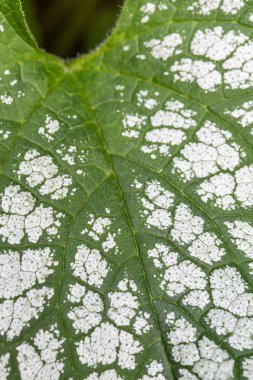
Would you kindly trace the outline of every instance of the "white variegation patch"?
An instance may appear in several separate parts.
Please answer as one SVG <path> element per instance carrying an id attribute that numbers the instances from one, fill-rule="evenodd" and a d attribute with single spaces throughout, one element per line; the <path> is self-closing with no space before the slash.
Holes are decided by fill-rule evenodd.
<path id="1" fill-rule="evenodd" d="M 231 110 L 227 110 L 226 109 L 225 114 L 231 116 L 238 124 L 244 128 L 253 125 L 253 101 L 249 101 L 242 103 L 240 106 L 236 107 Z M 251 133 L 252 135 L 253 131 L 251 128 Z"/>
<path id="2" fill-rule="evenodd" d="M 145 108 L 149 110 L 151 110 L 157 107 L 158 103 L 158 101 L 156 98 L 159 94 L 159 92 L 155 92 L 155 97 L 151 97 L 153 96 L 149 94 L 148 90 L 141 90 L 136 94 L 137 100 L 137 104 L 139 107 L 142 106 Z"/>
<path id="3" fill-rule="evenodd" d="M 173 74 L 174 81 L 179 81 L 189 83 L 196 83 L 200 88 L 206 92 L 211 92 L 215 91 L 218 86 L 222 84 L 222 77 L 220 73 L 216 68 L 216 65 L 212 62 L 205 61 L 201 60 L 195 60 L 188 58 L 184 58 L 179 61 L 176 61 L 170 68 L 170 70 Z"/>
<path id="4" fill-rule="evenodd" d="M 187 320 L 184 317 L 176 318 L 174 313 L 170 313 L 167 318 L 167 323 L 169 324 L 170 330 L 168 334 L 168 342 L 171 347 L 172 355 L 173 359 L 180 365 L 188 367 L 191 372 L 185 369 L 182 369 L 178 372 L 183 376 L 179 379 L 189 380 L 198 379 L 206 379 L 208 374 L 208 378 L 214 380 L 229 380 L 232 378 L 233 374 L 234 361 L 230 358 L 228 353 L 211 340 L 205 336 L 198 338 L 198 334 L 196 328 Z"/>
<path id="5" fill-rule="evenodd" d="M 198 307 L 206 306 L 209 302 L 209 297 L 208 293 L 205 289 L 207 285 L 207 280 L 205 272 L 201 270 L 202 269 L 189 260 L 186 260 L 179 262 L 179 255 L 175 252 L 171 251 L 167 246 L 161 243 L 157 243 L 154 248 L 148 251 L 148 257 L 153 260 L 154 267 L 158 269 L 161 273 L 159 276 L 160 288 L 165 291 L 170 298 L 181 294 L 188 293 L 188 297 L 184 298 L 183 303 Z"/>
<path id="6" fill-rule="evenodd" d="M 183 244 L 189 244 L 194 242 L 198 237 L 198 236 L 202 234 L 204 230 L 204 225 L 205 221 L 202 217 L 194 215 L 191 209 L 186 204 L 182 203 L 177 206 L 174 216 L 174 220 L 173 227 L 171 231 L 171 235 L 174 241 Z"/>
<path id="7" fill-rule="evenodd" d="M 8 380 L 10 373 L 10 365 L 9 360 L 10 362 L 10 354 L 8 353 L 1 356 L 0 357 L 0 376 L 1 380 Z"/>
<path id="8" fill-rule="evenodd" d="M 188 5 L 188 10 L 202 15 L 205 16 L 209 15 L 213 12 L 220 10 L 224 13 L 228 15 L 235 15 L 243 8 L 245 4 L 245 0 L 198 0 L 193 2 L 189 7 Z"/>
<path id="9" fill-rule="evenodd" d="M 97 217 L 93 214 L 89 214 L 89 217 L 87 221 L 87 227 L 81 231 L 81 234 L 85 236 L 87 235 L 95 241 L 100 243 L 102 248 L 104 252 L 116 254 L 120 253 L 116 242 L 116 238 L 121 234 L 121 229 L 117 228 L 115 232 L 111 232 L 112 227 L 115 223 L 115 218 L 110 218 L 110 210 L 106 208 L 105 213 L 109 216 L 101 216 Z"/>
<path id="10" fill-rule="evenodd" d="M 173 159 L 173 172 L 178 173 L 184 182 L 197 178 L 204 178 L 212 174 L 218 173 L 222 170 L 232 171 L 240 164 L 245 155 L 245 154 L 241 147 L 233 141 L 232 134 L 228 131 L 220 129 L 213 123 L 209 121 L 205 121 L 204 124 L 196 134 L 198 141 L 189 143 L 181 150 L 179 155 Z"/>
<path id="11" fill-rule="evenodd" d="M 187 131 L 197 126 L 197 123 L 195 119 L 197 113 L 188 108 L 181 102 L 177 100 L 171 99 L 165 103 L 164 109 L 160 109 L 153 115 L 150 118 L 151 129 L 145 133 L 144 140 L 140 148 L 142 152 L 148 155 L 153 159 L 155 159 L 161 156 L 167 157 L 171 157 L 171 148 L 179 145 L 185 141 L 187 137 Z"/>
<path id="12" fill-rule="evenodd" d="M 182 36 L 178 33 L 173 33 L 166 36 L 162 39 L 157 39 L 155 38 L 148 41 L 144 42 L 144 46 L 148 48 L 150 51 L 151 56 L 156 59 L 160 59 L 164 61 L 173 56 L 176 55 L 180 54 L 182 52 L 181 48 L 180 48 L 183 42 L 183 40 Z"/>
<path id="13" fill-rule="evenodd" d="M 253 360 L 252 356 L 244 359 L 243 358 L 242 365 L 243 371 L 243 375 L 247 380 L 251 380 L 251 379 L 253 375 Z"/>
<path id="14" fill-rule="evenodd" d="M 69 195 L 73 195 L 75 189 L 71 187 L 72 183 L 72 179 L 69 175 L 65 174 L 59 174 L 59 168 L 54 162 L 51 156 L 45 155 L 41 155 L 36 149 L 28 150 L 24 156 L 24 160 L 20 164 L 17 173 L 19 179 L 25 178 L 25 180 L 31 188 L 38 188 L 39 193 L 42 195 L 50 195 L 51 199 L 56 200 L 65 198 Z"/>
<path id="15" fill-rule="evenodd" d="M 47 240 L 51 241 L 53 237 L 58 236 L 59 230 L 61 223 L 60 221 L 63 216 L 62 212 L 57 212 L 51 207 L 46 207 L 41 204 L 39 206 L 35 206 L 36 200 L 30 192 L 22 191 L 20 185 L 8 185 L 0 196 L 0 205 L 1 209 L 0 218 L 0 235 L 3 241 L 6 241 L 10 244 L 19 244 L 25 236 L 30 243 L 37 243 L 43 234 L 47 235 Z"/>
<path id="16" fill-rule="evenodd" d="M 93 331 L 90 336 L 85 337 L 84 339 L 77 344 L 77 352 L 81 362 L 89 367 L 94 368 L 98 365 L 109 365 L 114 363 L 123 369 L 132 370 L 136 368 L 136 362 L 135 355 L 141 352 L 143 349 L 139 342 L 129 333 L 118 329 L 110 323 L 107 322 L 102 324 Z"/>
<path id="17" fill-rule="evenodd" d="M 248 166 L 244 166 L 237 170 L 232 174 L 226 173 L 222 173 L 214 176 L 209 179 L 202 182 L 197 189 L 197 193 L 205 203 L 209 202 L 215 206 L 220 208 L 224 210 L 233 210 L 239 205 L 244 208 L 253 207 L 253 192 L 252 188 L 253 182 L 253 165 Z"/>
<path id="18" fill-rule="evenodd" d="M 78 246 L 76 252 L 74 261 L 71 265 L 72 270 L 75 277 L 79 278 L 83 281 L 92 286 L 101 287 L 103 284 L 104 280 L 109 272 L 110 267 L 105 259 L 104 260 L 100 253 L 97 249 L 89 249 L 86 245 L 82 244 L 82 245 Z"/>
<path id="19" fill-rule="evenodd" d="M 166 379 L 163 374 L 164 369 L 162 363 L 158 362 L 157 360 L 153 360 L 147 365 L 146 366 L 146 374 L 138 380 L 166 380 Z"/>
<path id="20" fill-rule="evenodd" d="M 143 5 L 140 9 L 140 10 L 142 14 L 143 15 L 141 19 L 141 23 L 145 23 L 144 24 L 148 22 L 150 18 L 150 15 L 154 14 L 154 13 L 156 10 L 156 4 L 151 2 L 147 2 L 147 3 Z"/>
<path id="21" fill-rule="evenodd" d="M 225 222 L 225 224 L 232 239 L 232 241 L 236 246 L 245 256 L 249 258 L 253 258 L 253 226 L 246 222 L 238 220 L 233 221 L 235 222 Z"/>
<path id="22" fill-rule="evenodd" d="M 71 145 L 64 143 L 62 143 L 56 150 L 57 154 L 60 156 L 61 160 L 68 164 L 69 166 L 73 166 L 78 164 L 82 165 L 86 163 L 87 157 L 87 152 L 88 151 L 83 148 L 79 148 L 75 145 Z"/>
<path id="23" fill-rule="evenodd" d="M 157 180 L 152 180 L 154 181 L 147 182 L 144 188 L 144 194 L 139 196 L 138 199 L 143 209 L 141 211 L 141 215 L 144 220 L 148 228 L 155 227 L 161 230 L 165 230 L 172 224 L 171 211 L 172 207 L 174 203 L 174 194 L 168 190 L 163 187 Z M 140 190 L 144 185 L 135 180 L 132 186 Z"/>
<path id="24" fill-rule="evenodd" d="M 58 380 L 64 372 L 64 360 L 58 358 L 60 353 L 62 352 L 62 347 L 64 340 L 60 337 L 60 333 L 57 329 L 57 327 L 53 325 L 47 330 L 40 329 L 33 339 L 33 343 L 23 343 L 17 347 L 18 354 L 17 356 L 18 366 L 22 379 L 32 380 L 37 379 L 53 379 Z"/>
<path id="25" fill-rule="evenodd" d="M 252 64 L 253 54 L 252 50 L 253 42 L 249 37 L 241 32 L 233 31 L 225 31 L 222 26 L 217 26 L 213 28 L 200 30 L 195 33 L 190 46 L 191 52 L 195 58 L 183 58 L 175 62 L 169 69 L 173 76 L 175 82 L 180 81 L 190 83 L 196 83 L 205 92 L 212 92 L 218 89 L 221 84 L 227 89 L 246 89 L 253 86 L 253 81 Z M 216 63 L 221 62 L 221 67 Z"/>
<path id="26" fill-rule="evenodd" d="M 130 138 L 138 138 L 140 135 L 140 131 L 142 127 L 146 125 L 146 123 L 147 117 L 139 114 L 137 113 L 131 113 L 125 115 L 122 121 L 123 128 L 122 136 Z"/>
<path id="27" fill-rule="evenodd" d="M 41 313 L 46 308 L 48 301 L 54 296 L 54 289 L 47 286 L 38 286 L 45 283 L 49 275 L 54 272 L 54 268 L 58 263 L 54 259 L 54 254 L 49 247 L 42 249 L 26 249 L 21 256 L 17 251 L 6 251 L 0 254 L 0 297 L 2 300 L 0 303 L 0 334 L 10 340 L 20 335 L 24 327 L 29 326 L 30 322 L 33 318 L 38 318 Z"/>
<path id="28" fill-rule="evenodd" d="M 212 308 L 208 313 L 205 319 L 207 324 L 219 335 L 225 336 L 225 339 L 232 348 L 241 351 L 248 350 L 253 348 L 253 340 L 251 331 L 253 327 L 253 294 L 247 291 L 248 286 L 239 271 L 235 268 L 227 265 L 223 268 L 215 269 L 210 276 L 210 284 L 212 297 L 215 308 Z"/>
<path id="29" fill-rule="evenodd" d="M 108 317 L 118 326 L 130 326 L 137 335 L 142 335 L 150 331 L 151 326 L 149 322 L 150 314 L 146 312 L 141 312 L 141 305 L 138 298 L 136 294 L 138 292 L 136 283 L 125 278 L 125 279 L 120 281 L 115 291 L 108 294 L 109 302 Z"/>
<path id="30" fill-rule="evenodd" d="M 102 318 L 101 312 L 102 313 L 104 308 L 102 299 L 98 294 L 92 291 L 86 289 L 86 287 L 77 283 L 70 286 L 69 292 L 67 298 L 71 306 L 71 311 L 67 314 L 69 319 L 73 321 L 72 323 L 76 333 L 86 333 L 94 327 L 98 326 L 101 322 Z"/>
<path id="31" fill-rule="evenodd" d="M 95 372 L 94 372 L 87 377 L 84 378 L 84 380 L 124 380 L 124 378 L 123 378 L 117 374 L 117 372 L 113 369 L 111 370 L 107 370 L 99 374 Z"/>
<path id="32" fill-rule="evenodd" d="M 39 127 L 38 132 L 46 141 L 50 142 L 55 140 L 55 136 L 54 135 L 59 131 L 60 127 L 60 122 L 56 119 L 50 116 L 51 115 L 46 115 L 44 125 Z"/>

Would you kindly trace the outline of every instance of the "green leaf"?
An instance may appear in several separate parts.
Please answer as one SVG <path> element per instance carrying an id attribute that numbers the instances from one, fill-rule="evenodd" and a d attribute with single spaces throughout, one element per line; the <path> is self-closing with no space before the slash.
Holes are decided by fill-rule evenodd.
<path id="1" fill-rule="evenodd" d="M 253 1 L 157 0 L 127 0 L 115 30 L 107 41 L 95 52 L 67 63 L 38 49 L 27 27 L 19 1 L 1 0 L 0 5 L 0 154 L 1 170 L 0 193 L 0 379 L 168 380 L 220 380 L 253 378 L 253 152 L 253 36 Z"/>

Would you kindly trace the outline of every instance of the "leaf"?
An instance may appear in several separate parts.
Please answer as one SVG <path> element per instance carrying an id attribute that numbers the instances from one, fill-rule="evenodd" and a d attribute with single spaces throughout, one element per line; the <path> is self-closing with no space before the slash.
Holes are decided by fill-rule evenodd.
<path id="1" fill-rule="evenodd" d="M 0 379 L 170 380 L 197 380 L 253 379 L 253 264 L 253 190 L 253 100 L 252 96 L 253 78 L 252 1 L 158 0 L 127 0 L 116 28 L 108 40 L 94 52 L 66 63 L 38 49 L 26 25 L 19 1 L 1 0 L 0 5 L 0 49 L 1 53 L 0 110 L 1 175 L 0 188 L 0 336 Z"/>

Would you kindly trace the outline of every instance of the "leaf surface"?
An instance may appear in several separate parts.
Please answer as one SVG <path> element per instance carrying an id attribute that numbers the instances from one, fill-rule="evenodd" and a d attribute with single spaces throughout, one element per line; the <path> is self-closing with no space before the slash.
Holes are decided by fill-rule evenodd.
<path id="1" fill-rule="evenodd" d="M 38 49 L 27 27 L 19 1 L 1 0 L 0 5 L 0 156 L 1 170 L 0 193 L 0 379 L 171 380 L 204 380 L 253 379 L 253 365 L 253 223 L 252 218 L 253 196 L 253 95 L 253 1 L 157 0 L 127 0 L 115 30 L 106 42 L 94 52 L 66 63 Z"/>

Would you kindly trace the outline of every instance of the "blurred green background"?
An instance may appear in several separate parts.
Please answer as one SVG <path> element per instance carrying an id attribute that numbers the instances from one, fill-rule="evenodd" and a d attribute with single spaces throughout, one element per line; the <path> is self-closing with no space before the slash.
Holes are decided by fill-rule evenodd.
<path id="1" fill-rule="evenodd" d="M 49 52 L 65 58 L 75 57 L 76 55 L 86 53 L 93 49 L 108 36 L 115 24 L 124 0 L 22 0 L 24 9 L 28 23 L 40 47 L 44 48 Z"/>

